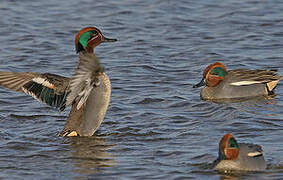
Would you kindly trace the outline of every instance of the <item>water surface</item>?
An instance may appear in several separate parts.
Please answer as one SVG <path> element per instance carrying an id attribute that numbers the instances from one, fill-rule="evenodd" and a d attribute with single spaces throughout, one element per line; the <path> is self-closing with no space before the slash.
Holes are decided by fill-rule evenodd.
<path id="1" fill-rule="evenodd" d="M 91 138 L 64 138 L 56 136 L 63 128 L 70 109 L 60 114 L 55 110 L 37 102 L 27 95 L 0 88 L 0 178 L 7 179 L 257 179 L 283 179 L 283 146 L 282 142 L 283 126 L 283 85 L 280 81 L 276 91 L 277 96 L 272 99 L 256 99 L 244 102 L 230 103 L 215 103 L 202 101 L 199 96 L 200 90 L 191 87 L 200 81 L 203 69 L 209 64 L 215 61 L 222 61 L 229 69 L 240 68 L 277 68 L 283 76 L 283 3 L 278 1 L 244 0 L 229 0 L 174 1 L 166 0 L 142 1 L 132 0 L 119 1 L 113 0 L 84 0 L 38 1 L 2 0 L 0 4 L 0 70 L 23 72 L 27 71 L 48 72 L 70 77 L 73 73 L 77 63 L 77 58 L 74 47 L 74 39 L 77 31 L 86 26 L 95 26 L 101 29 L 105 36 L 119 39 L 117 43 L 103 44 L 96 49 L 96 54 L 103 64 L 112 82 L 112 91 L 111 104 L 106 117 L 98 132 Z M 268 166 L 267 171 L 260 173 L 249 173 L 229 175 L 221 174 L 211 169 L 211 164 L 218 154 L 218 142 L 225 133 L 231 133 L 241 142 L 256 143 L 262 145 Z"/>

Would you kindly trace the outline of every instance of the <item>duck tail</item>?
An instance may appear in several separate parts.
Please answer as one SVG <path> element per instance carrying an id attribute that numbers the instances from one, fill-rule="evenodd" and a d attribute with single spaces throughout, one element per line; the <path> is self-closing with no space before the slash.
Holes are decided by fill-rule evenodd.
<path id="1" fill-rule="evenodd" d="M 266 89 L 268 93 L 268 95 L 272 95 L 275 93 L 273 91 L 276 87 L 280 79 L 276 80 L 274 80 L 267 83 L 266 84 Z"/>

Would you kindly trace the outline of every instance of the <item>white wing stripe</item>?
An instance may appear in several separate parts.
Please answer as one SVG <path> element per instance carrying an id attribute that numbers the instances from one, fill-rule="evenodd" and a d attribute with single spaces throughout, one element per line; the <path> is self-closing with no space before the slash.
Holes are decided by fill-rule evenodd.
<path id="1" fill-rule="evenodd" d="M 53 88 L 55 86 L 49 82 L 45 79 L 40 77 L 35 77 L 37 78 L 33 78 L 32 80 L 37 83 L 49 88 Z"/>
<path id="2" fill-rule="evenodd" d="M 262 155 L 262 153 L 257 151 L 253 152 L 248 153 L 248 155 L 249 157 L 253 157 Z"/>
<path id="3" fill-rule="evenodd" d="M 263 83 L 259 81 L 240 81 L 238 82 L 230 83 L 230 85 L 237 86 L 247 85 L 256 84 Z"/>

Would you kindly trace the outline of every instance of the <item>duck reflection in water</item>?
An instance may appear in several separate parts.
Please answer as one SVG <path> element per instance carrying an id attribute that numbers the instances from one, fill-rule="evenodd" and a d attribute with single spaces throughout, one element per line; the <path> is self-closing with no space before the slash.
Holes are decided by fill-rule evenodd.
<path id="1" fill-rule="evenodd" d="M 103 171 L 103 168 L 115 166 L 117 163 L 113 154 L 114 153 L 107 152 L 117 145 L 113 144 L 108 144 L 106 138 L 102 136 L 96 135 L 95 135 L 91 137 L 71 137 L 69 138 L 71 147 L 73 151 L 71 156 L 75 163 L 74 162 L 75 167 L 74 171 L 79 174 L 86 175 L 98 173 Z"/>

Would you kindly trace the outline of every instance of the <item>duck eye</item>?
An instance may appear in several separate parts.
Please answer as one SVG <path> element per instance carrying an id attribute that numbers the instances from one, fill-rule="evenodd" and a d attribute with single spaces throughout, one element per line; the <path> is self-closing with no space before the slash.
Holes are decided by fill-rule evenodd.
<path id="1" fill-rule="evenodd" d="M 212 75 L 218 75 L 218 73 L 213 71 L 209 73 Z"/>

